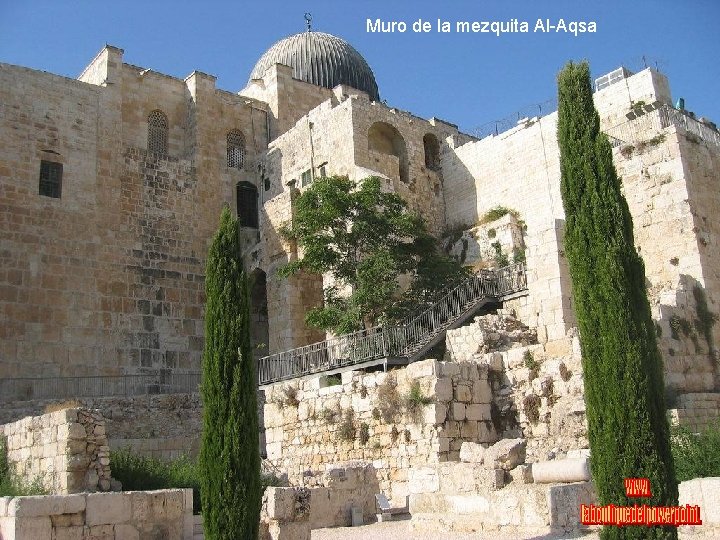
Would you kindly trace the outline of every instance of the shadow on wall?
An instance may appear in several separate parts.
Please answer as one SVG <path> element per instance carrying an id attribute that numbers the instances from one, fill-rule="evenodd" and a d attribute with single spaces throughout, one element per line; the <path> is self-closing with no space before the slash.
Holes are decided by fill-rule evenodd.
<path id="1" fill-rule="evenodd" d="M 660 294 L 659 319 L 655 321 L 655 326 L 658 343 L 665 365 L 665 376 L 667 403 L 668 407 L 674 406 L 677 394 L 692 392 L 710 392 L 720 390 L 720 373 L 718 367 L 718 355 L 714 343 L 714 328 L 718 315 L 710 311 L 705 288 L 696 278 L 682 273 L 675 291 L 672 304 L 662 303 L 664 297 Z"/>

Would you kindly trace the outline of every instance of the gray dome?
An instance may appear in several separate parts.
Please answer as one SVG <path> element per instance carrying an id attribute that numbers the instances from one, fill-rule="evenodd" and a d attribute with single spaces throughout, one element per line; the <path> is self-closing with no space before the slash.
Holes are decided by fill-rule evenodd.
<path id="1" fill-rule="evenodd" d="M 371 69 L 363 57 L 347 42 L 333 35 L 321 32 L 309 31 L 290 36 L 277 42 L 265 52 L 253 68 L 250 79 L 261 78 L 265 71 L 274 64 L 281 64 L 293 67 L 293 77 L 318 86 L 330 88 L 343 84 L 368 93 L 371 100 L 379 101 L 378 87 Z"/>

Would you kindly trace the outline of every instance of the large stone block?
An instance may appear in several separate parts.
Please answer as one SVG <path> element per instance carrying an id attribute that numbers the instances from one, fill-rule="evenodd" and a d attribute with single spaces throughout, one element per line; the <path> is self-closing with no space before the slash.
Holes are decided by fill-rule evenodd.
<path id="1" fill-rule="evenodd" d="M 502 439 L 485 450 L 483 463 L 486 468 L 509 470 L 525 462 L 526 444 L 525 439 Z"/>
<path id="2" fill-rule="evenodd" d="M 89 526 L 123 523 L 130 520 L 131 517 L 138 518 L 144 517 L 142 514 L 133 512 L 131 500 L 137 498 L 137 492 L 131 492 L 127 493 L 91 493 L 87 495 L 86 512 L 86 524 Z"/>
<path id="3" fill-rule="evenodd" d="M 34 540 L 51 539 L 52 527 L 50 517 L 23 517 L 15 516 L 15 531 L 14 540 Z"/>
<path id="4" fill-rule="evenodd" d="M 422 467 L 420 468 L 411 468 L 409 475 L 409 490 L 411 494 L 430 493 L 438 492 L 440 484 L 437 470 L 435 468 L 427 467 Z"/>
<path id="5" fill-rule="evenodd" d="M 77 494 L 75 495 L 59 495 L 37 496 L 18 497 L 11 499 L 8 505 L 8 514 L 12 516 L 21 517 L 34 517 L 47 516 L 61 514 L 71 514 L 80 512 L 86 509 L 86 499 L 85 495 Z"/>
<path id="6" fill-rule="evenodd" d="M 485 452 L 485 448 L 480 444 L 469 442 L 463 442 L 460 451 L 460 460 L 463 462 L 481 464 L 483 461 Z"/>

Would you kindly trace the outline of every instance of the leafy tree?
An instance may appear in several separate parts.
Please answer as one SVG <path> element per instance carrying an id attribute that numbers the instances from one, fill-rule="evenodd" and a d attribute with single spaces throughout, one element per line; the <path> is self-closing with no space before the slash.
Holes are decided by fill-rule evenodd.
<path id="1" fill-rule="evenodd" d="M 325 289 L 325 305 L 311 309 L 306 316 L 306 323 L 317 328 L 328 329 L 340 334 L 371 326 L 381 320 L 396 320 L 434 297 L 441 290 L 460 279 L 466 273 L 456 261 L 441 254 L 436 241 L 428 232 L 422 219 L 409 211 L 406 203 L 396 194 L 382 191 L 380 178 L 369 177 L 357 184 L 346 177 L 319 178 L 294 201 L 293 221 L 280 232 L 287 238 L 297 241 L 303 257 L 284 266 L 280 271 L 281 275 L 288 276 L 300 271 L 321 274 L 330 273 L 335 283 Z M 409 277 L 410 285 L 403 295 L 400 291 L 399 278 L 402 274 Z"/>
<path id="2" fill-rule="evenodd" d="M 237 221 L 226 206 L 221 213 L 220 225 L 209 251 L 206 270 L 206 291 L 205 346 L 203 354 L 202 394 L 204 407 L 203 432 L 199 463 L 201 474 L 201 494 L 205 535 L 210 540 L 257 539 L 261 498 L 256 368 L 250 343 L 249 322 L 249 295 L 246 274 L 243 269 L 240 254 Z"/>
<path id="3" fill-rule="evenodd" d="M 574 303 L 579 325 L 591 456 L 591 470 L 601 504 L 634 505 L 639 500 L 625 497 L 624 478 L 649 478 L 653 497 L 639 501 L 650 505 L 672 506 L 677 504 L 678 492 L 671 451 L 665 406 L 662 361 L 658 348 L 645 287 L 644 265 L 634 246 L 632 221 L 612 159 L 612 150 L 606 136 L 600 132 L 599 117 L 594 107 L 588 64 L 568 64 L 559 74 L 558 138 L 561 156 L 561 189 L 566 218 L 565 245 L 572 281 Z M 677 538 L 675 528 L 604 527 L 601 538 Z"/>

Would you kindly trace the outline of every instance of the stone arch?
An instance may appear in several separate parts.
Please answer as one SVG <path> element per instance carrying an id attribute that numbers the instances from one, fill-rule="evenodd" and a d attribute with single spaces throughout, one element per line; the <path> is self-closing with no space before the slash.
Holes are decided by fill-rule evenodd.
<path id="1" fill-rule="evenodd" d="M 437 137 L 431 133 L 424 134 L 423 140 L 425 163 L 425 167 L 429 170 L 438 170 L 440 165 L 440 146 Z"/>
<path id="2" fill-rule="evenodd" d="M 384 122 L 375 122 L 370 127 L 368 131 L 368 147 L 369 151 L 388 155 L 393 155 L 397 157 L 399 161 L 399 172 L 400 180 L 405 183 L 409 183 L 409 168 L 407 148 L 404 138 L 394 126 Z"/>
<path id="3" fill-rule="evenodd" d="M 267 278 L 266 273 L 262 270 L 256 267 L 250 274 L 250 317 L 251 341 L 253 348 L 253 352 L 255 359 L 260 358 L 269 354 L 269 325 L 268 308 L 267 285 Z"/>

